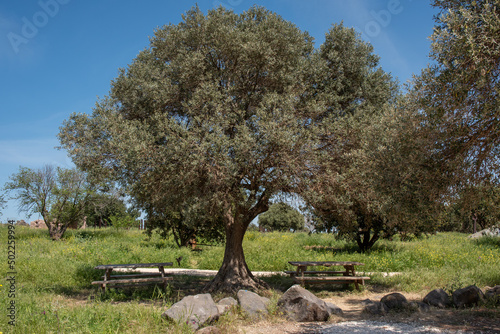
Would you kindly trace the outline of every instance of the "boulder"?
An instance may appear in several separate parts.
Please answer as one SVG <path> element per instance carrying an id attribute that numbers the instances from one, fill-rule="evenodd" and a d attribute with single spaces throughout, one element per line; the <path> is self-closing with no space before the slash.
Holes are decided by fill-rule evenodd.
<path id="1" fill-rule="evenodd" d="M 219 334 L 221 333 L 220 329 L 214 326 L 210 326 L 198 330 L 198 331 L 195 332 L 198 334 Z"/>
<path id="2" fill-rule="evenodd" d="M 498 285 L 494 287 L 487 290 L 486 289 L 485 295 L 488 301 L 490 301 L 494 303 L 495 304 L 500 304 L 500 285 Z"/>
<path id="3" fill-rule="evenodd" d="M 18 226 L 29 226 L 27 227 L 31 226 L 23 220 L 18 220 L 15 225 Z"/>
<path id="4" fill-rule="evenodd" d="M 431 306 L 434 306 L 440 308 L 445 308 L 451 305 L 451 300 L 449 295 L 442 289 L 436 289 L 430 292 L 424 297 L 423 302 Z"/>
<path id="5" fill-rule="evenodd" d="M 40 219 L 30 222 L 30 228 L 44 229 L 48 229 L 48 228 L 46 224 L 43 219 Z"/>
<path id="6" fill-rule="evenodd" d="M 430 307 L 427 303 L 421 302 L 411 302 L 410 305 L 410 310 L 412 310 L 420 312 L 428 312 L 430 311 Z"/>
<path id="7" fill-rule="evenodd" d="M 484 236 L 493 236 L 500 237 L 500 226 L 493 226 L 493 227 L 486 229 L 480 231 L 476 233 L 470 235 L 469 238 L 474 239 L 480 238 Z"/>
<path id="8" fill-rule="evenodd" d="M 386 305 L 389 310 L 397 310 L 406 309 L 410 306 L 405 296 L 400 293 L 392 293 L 383 297 L 380 302 Z"/>
<path id="9" fill-rule="evenodd" d="M 328 320 L 331 314 L 341 312 L 334 304 L 328 305 L 322 300 L 318 298 L 313 294 L 299 285 L 294 285 L 286 291 L 278 301 L 278 308 L 291 320 L 299 322 L 326 321 Z M 336 312 L 332 312 L 335 308 Z"/>
<path id="10" fill-rule="evenodd" d="M 329 313 L 332 314 L 340 315 L 344 313 L 343 312 L 342 309 L 337 306 L 336 305 L 332 303 L 326 302 L 326 304 L 329 310 Z"/>
<path id="11" fill-rule="evenodd" d="M 473 285 L 456 290 L 452 295 L 453 304 L 458 308 L 468 307 L 476 305 L 484 298 L 484 293 L 477 287 Z"/>
<path id="12" fill-rule="evenodd" d="M 362 302 L 365 306 L 363 310 L 365 312 L 369 314 L 376 315 L 386 315 L 389 310 L 385 304 L 384 303 L 371 301 L 372 300 L 368 299 Z"/>
<path id="13" fill-rule="evenodd" d="M 184 322 L 190 325 L 195 330 L 207 323 L 217 319 L 219 315 L 219 311 L 210 294 L 201 294 L 193 296 L 188 296 L 176 303 L 161 315 L 166 318 L 173 321 L 182 323 Z"/>
<path id="14" fill-rule="evenodd" d="M 250 291 L 244 290 L 238 290 L 237 296 L 241 309 L 245 311 L 252 318 L 261 316 L 262 315 L 268 314 L 267 306 L 270 302 L 269 298 L 262 297 L 255 293 Z"/>
<path id="15" fill-rule="evenodd" d="M 238 303 L 234 298 L 230 297 L 220 300 L 217 304 L 217 307 L 219 311 L 220 316 L 221 315 L 227 312 L 232 308 L 230 307 L 236 306 L 239 304 Z"/>

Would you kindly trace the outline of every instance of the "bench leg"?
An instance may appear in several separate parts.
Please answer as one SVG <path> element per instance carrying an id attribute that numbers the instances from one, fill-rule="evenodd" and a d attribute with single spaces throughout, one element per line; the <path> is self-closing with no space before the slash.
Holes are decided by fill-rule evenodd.
<path id="1" fill-rule="evenodd" d="M 168 284 L 167 285 L 166 275 L 164 270 L 164 266 L 160 266 L 158 267 L 161 274 L 161 278 L 163 279 L 162 285 L 164 289 L 166 289 Z"/>
<path id="2" fill-rule="evenodd" d="M 104 277 L 104 282 L 101 286 L 102 291 L 105 292 L 107 287 L 106 282 L 110 280 L 111 273 L 113 269 L 111 268 L 107 269 L 106 269 Z"/>

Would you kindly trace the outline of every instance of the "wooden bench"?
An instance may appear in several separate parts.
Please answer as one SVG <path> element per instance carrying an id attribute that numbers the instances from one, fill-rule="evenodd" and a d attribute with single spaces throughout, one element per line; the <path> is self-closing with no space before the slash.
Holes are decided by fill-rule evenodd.
<path id="1" fill-rule="evenodd" d="M 324 261 L 308 261 L 306 262 L 290 261 L 290 264 L 297 267 L 297 271 L 285 271 L 285 273 L 291 276 L 295 282 L 300 284 L 303 286 L 306 284 L 321 284 L 330 283 L 347 284 L 354 283 L 357 290 L 359 290 L 359 284 L 364 285 L 365 281 L 370 279 L 370 277 L 362 276 L 356 276 L 354 265 L 364 265 L 363 263 L 355 262 Z M 307 267 L 315 267 L 318 266 L 323 266 L 328 268 L 334 266 L 343 266 L 345 270 L 343 271 L 319 270 L 307 270 Z"/>
<path id="2" fill-rule="evenodd" d="M 100 265 L 95 267 L 95 269 L 101 269 L 105 270 L 105 274 L 102 276 L 103 280 L 99 281 L 93 281 L 92 284 L 99 285 L 105 291 L 108 285 L 116 288 L 120 288 L 140 286 L 161 283 L 165 288 L 168 281 L 172 279 L 172 277 L 166 275 L 164 269 L 165 266 L 172 266 L 173 262 L 167 262 L 165 263 L 153 263 L 131 264 L 120 264 Z M 125 269 L 134 270 L 138 268 L 153 268 L 157 267 L 159 271 L 158 273 L 137 273 L 129 274 L 111 275 L 112 271 L 116 269 L 121 270 Z"/>
<path id="3" fill-rule="evenodd" d="M 346 272 L 342 271 L 306 271 L 302 272 L 306 275 L 315 274 L 325 274 L 334 275 L 343 274 Z M 297 274 L 297 271 L 283 271 L 287 274 L 293 276 Z"/>

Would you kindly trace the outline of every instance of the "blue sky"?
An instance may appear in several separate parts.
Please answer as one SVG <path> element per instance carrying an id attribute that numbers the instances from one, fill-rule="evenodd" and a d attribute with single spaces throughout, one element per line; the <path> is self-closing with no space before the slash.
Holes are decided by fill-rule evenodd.
<path id="1" fill-rule="evenodd" d="M 22 166 L 37 168 L 45 164 L 53 164 L 64 167 L 74 166 L 66 153 L 55 148 L 58 144 L 56 136 L 62 123 L 73 112 L 91 113 L 97 98 L 107 95 L 111 80 L 117 76 L 119 68 L 126 67 L 139 52 L 148 46 L 148 37 L 152 35 L 155 29 L 169 23 L 176 24 L 181 21 L 181 16 L 197 2 L 161 0 L 24 0 L 0 2 L 0 187 Z M 356 28 L 365 40 L 372 44 L 376 53 L 381 57 L 381 67 L 404 83 L 429 63 L 430 37 L 434 24 L 433 16 L 438 12 L 425 0 L 201 0 L 197 3 L 203 12 L 221 5 L 240 13 L 255 4 L 263 6 L 307 31 L 315 38 L 317 48 L 324 40 L 324 35 L 333 24 L 343 21 L 346 26 Z M 10 202 L 0 218 L 3 223 L 8 219 L 36 219 L 23 213 L 18 214 L 16 202 Z"/>

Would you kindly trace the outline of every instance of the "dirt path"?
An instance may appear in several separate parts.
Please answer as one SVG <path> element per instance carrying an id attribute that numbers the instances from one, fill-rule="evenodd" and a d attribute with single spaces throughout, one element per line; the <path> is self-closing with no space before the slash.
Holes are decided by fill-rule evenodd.
<path id="1" fill-rule="evenodd" d="M 328 324 L 322 323 L 298 323 L 288 322 L 283 319 L 272 321 L 263 321 L 253 324 L 239 326 L 239 333 L 252 334 L 279 334 L 283 333 L 292 334 L 334 333 L 338 332 L 363 333 L 372 334 L 376 332 L 373 328 L 386 327 L 381 325 L 387 324 L 386 333 L 402 333 L 409 332 L 409 328 L 414 329 L 416 333 L 500 333 L 500 310 L 483 309 L 461 310 L 449 309 L 445 310 L 433 309 L 427 313 L 407 313 L 391 314 L 384 316 L 376 316 L 363 313 L 364 303 L 366 299 L 379 302 L 382 297 L 391 292 L 376 293 L 368 291 L 364 291 L 360 294 L 322 298 L 324 301 L 333 303 L 343 310 L 343 315 L 334 317 Z M 422 301 L 422 294 L 402 292 L 409 301 Z M 347 330 L 341 325 L 348 322 L 356 324 L 355 329 L 351 324 Z M 393 329 L 392 324 L 401 324 L 406 327 Z M 335 332 L 335 323 L 339 328 Z M 379 326 L 373 326 L 374 322 Z"/>

